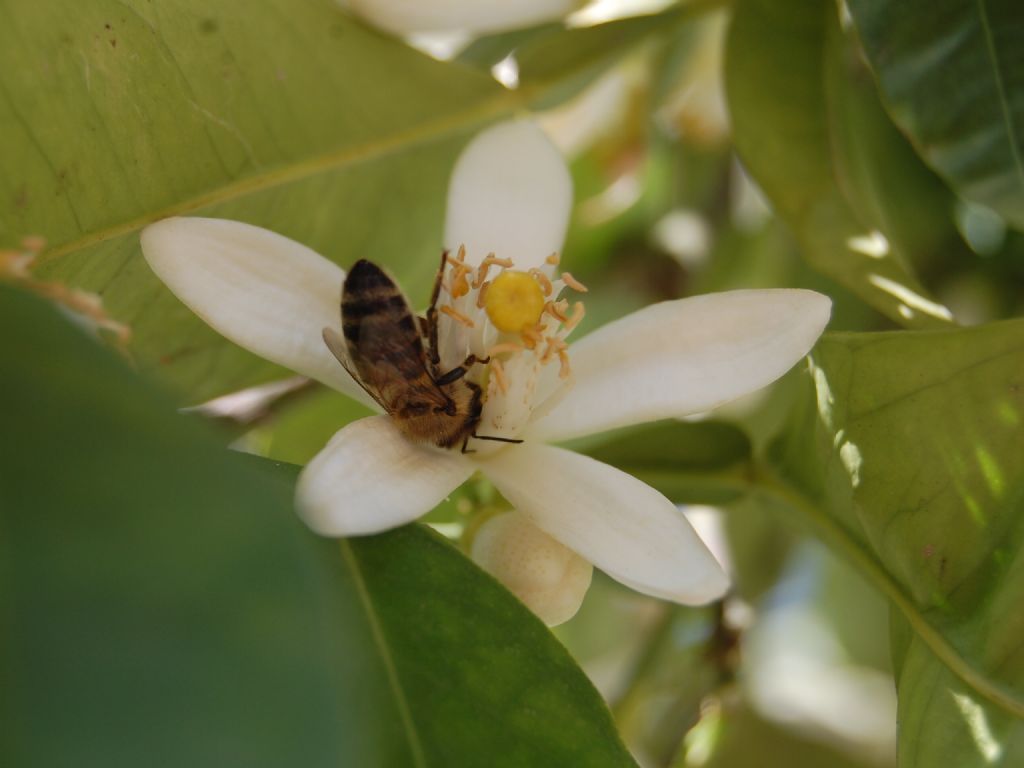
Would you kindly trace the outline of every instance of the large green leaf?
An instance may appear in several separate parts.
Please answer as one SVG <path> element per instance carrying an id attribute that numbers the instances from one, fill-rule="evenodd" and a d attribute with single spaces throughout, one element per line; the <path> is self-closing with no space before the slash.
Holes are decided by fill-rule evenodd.
<path id="1" fill-rule="evenodd" d="M 781 473 L 804 497 L 788 497 L 813 522 L 826 540 L 852 559 L 903 614 L 913 638 L 896 643 L 904 757 L 915 755 L 916 742 L 957 741 L 959 754 L 971 753 L 972 712 L 991 712 L 993 738 L 1004 747 L 1009 765 L 1020 764 L 1024 710 L 1024 619 L 1019 607 L 1024 596 L 1024 320 L 962 330 L 825 336 L 811 356 L 815 392 L 807 397 L 808 407 L 774 455 Z M 986 764 L 952 760 L 951 765 Z M 935 765 L 923 759 L 906 765 Z M 961 694 L 970 706 L 957 705 Z"/>
<path id="2" fill-rule="evenodd" d="M 941 12 L 928 0 L 849 0 L 848 5 L 893 117 L 932 166 L 966 197 L 994 208 L 1017 228 L 1024 228 L 1024 47 L 1024 8 L 1018 0 L 958 0 L 941 4 Z"/>
<path id="3" fill-rule="evenodd" d="M 748 170 L 765 191 L 780 216 L 792 227 L 809 262 L 899 323 L 915 327 L 939 326 L 948 321 L 948 311 L 930 298 L 909 267 L 920 255 L 907 249 L 927 251 L 937 245 L 928 232 L 951 232 L 948 213 L 934 203 L 942 194 L 880 109 L 870 79 L 856 76 L 836 14 L 835 4 L 826 0 L 740 0 L 727 40 L 726 83 L 736 147 Z M 918 225 L 907 226 L 908 217 Z"/>
<path id="4" fill-rule="evenodd" d="M 534 616 L 446 542 L 417 525 L 375 537 L 341 542 L 315 537 L 292 512 L 293 469 L 226 451 L 204 426 L 175 413 L 168 397 L 149 388 L 121 363 L 41 302 L 0 285 L 0 326 L 18 331 L 0 336 L 0 524 L 3 528 L 0 601 L 4 642 L 0 654 L 0 763 L 5 765 L 200 766 L 439 766 L 634 765 L 616 735 L 607 709 L 573 661 Z"/>
<path id="5" fill-rule="evenodd" d="M 212 6 L 199 0 L 62 2 L 47 0 L 38 3 L 4 2 L 0 39 L 0 124 L 4 138 L 0 175 L 0 247 L 32 234 L 48 239 L 37 274 L 102 293 L 108 311 L 134 330 L 132 351 L 144 369 L 155 369 L 191 402 L 280 375 L 280 370 L 228 344 L 181 306 L 158 282 L 139 257 L 138 230 L 148 222 L 175 214 L 222 216 L 253 222 L 300 240 L 344 265 L 362 256 L 388 263 L 409 286 L 426 288 L 440 249 L 445 189 L 454 158 L 471 131 L 511 110 L 519 98 L 484 74 L 463 66 L 441 64 L 348 18 L 331 0 L 279 0 L 255 4 L 229 0 Z"/>

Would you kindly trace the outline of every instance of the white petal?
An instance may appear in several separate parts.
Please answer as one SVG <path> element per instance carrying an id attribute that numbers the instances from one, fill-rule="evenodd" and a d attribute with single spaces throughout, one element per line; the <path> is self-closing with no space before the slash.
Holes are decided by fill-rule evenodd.
<path id="1" fill-rule="evenodd" d="M 530 120 L 500 123 L 484 131 L 471 141 L 458 159 L 449 186 L 445 241 L 445 247 L 454 252 L 461 245 L 466 245 L 468 262 L 478 263 L 489 253 L 514 260 L 516 268 L 525 269 L 541 265 L 550 254 L 561 251 L 572 205 L 572 184 L 564 159 L 539 127 Z"/>
<path id="2" fill-rule="evenodd" d="M 454 31 L 487 32 L 519 28 L 563 17 L 577 6 L 575 0 L 517 0 L 513 3 L 506 0 L 348 0 L 344 4 L 376 26 L 400 35 L 430 31 Z"/>
<path id="3" fill-rule="evenodd" d="M 340 295 L 345 273 L 340 267 L 303 245 L 265 229 L 236 221 L 202 218 L 170 218 L 144 228 L 141 239 L 144 256 L 155 273 L 179 299 L 219 333 L 245 349 L 303 375 L 314 378 L 378 410 L 378 406 L 356 384 L 324 344 L 322 333 L 323 327 L 340 328 Z"/>
<path id="4" fill-rule="evenodd" d="M 599 329 L 570 347 L 570 360 L 576 383 L 560 404 L 535 422 L 527 433 L 533 439 L 562 440 L 628 425 L 704 411 L 761 388 L 780 377 L 809 352 L 829 321 L 831 302 L 826 296 L 805 289 L 740 290 L 699 296 L 650 306 Z"/>
<path id="5" fill-rule="evenodd" d="M 614 468 L 570 451 L 535 443 L 525 443 L 478 460 L 479 468 L 491 479 L 506 499 L 539 527 L 617 580 L 643 593 L 686 604 L 700 604 L 720 597 L 728 587 L 728 578 L 682 514 L 669 500 L 644 483 Z"/>
<path id="6" fill-rule="evenodd" d="M 569 620 L 578 610 L 590 585 L 592 574 L 591 564 L 538 528 L 522 513 L 514 511 L 497 515 L 486 520 L 472 537 L 471 554 L 473 560 L 502 583 L 549 626 L 555 626 Z"/>
<path id="7" fill-rule="evenodd" d="M 299 514 L 314 531 L 327 536 L 350 536 L 376 533 L 411 522 L 433 508 L 474 471 L 474 465 L 460 454 L 414 444 L 400 433 L 389 416 L 372 416 L 349 424 L 336 434 L 322 451 L 313 458 L 300 475 L 296 492 Z"/>

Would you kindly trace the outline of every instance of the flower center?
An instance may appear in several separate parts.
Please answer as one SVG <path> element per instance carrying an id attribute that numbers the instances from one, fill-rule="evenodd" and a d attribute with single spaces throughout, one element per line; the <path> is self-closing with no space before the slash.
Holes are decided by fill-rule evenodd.
<path id="1" fill-rule="evenodd" d="M 564 289 L 584 293 L 587 289 L 567 272 L 558 272 L 559 257 L 553 253 L 539 265 L 526 270 L 516 270 L 511 259 L 489 254 L 477 265 L 467 263 L 463 247 L 452 257 L 447 258 L 437 301 L 437 349 L 442 371 L 456 368 L 471 354 L 486 364 L 474 366 L 466 378 L 483 388 L 483 407 L 477 433 L 491 437 L 519 438 L 537 409 L 551 408 L 572 383 L 566 338 L 583 317 L 584 304 L 559 297 Z M 483 442 L 475 449 L 482 454 L 501 449 L 501 444 Z"/>
<path id="2" fill-rule="evenodd" d="M 537 324 L 544 308 L 545 298 L 538 281 L 531 275 L 525 272 L 512 270 L 503 270 L 495 279 L 488 288 L 484 298 L 484 307 L 487 315 L 494 327 L 505 333 L 519 333 Z"/>

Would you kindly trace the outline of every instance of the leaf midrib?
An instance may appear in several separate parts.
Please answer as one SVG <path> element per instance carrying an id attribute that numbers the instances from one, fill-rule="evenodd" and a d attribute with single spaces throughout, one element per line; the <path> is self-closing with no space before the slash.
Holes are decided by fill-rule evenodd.
<path id="1" fill-rule="evenodd" d="M 353 582 L 361 604 L 365 610 L 375 647 L 378 652 L 386 674 L 389 688 L 393 695 L 415 768 L 428 768 L 428 764 L 403 686 L 399 678 L 390 647 L 364 579 L 358 560 L 349 543 L 343 539 L 339 542 L 342 556 L 353 577 Z"/>
<path id="2" fill-rule="evenodd" d="M 363 142 L 287 164 L 228 183 L 159 209 L 80 236 L 42 253 L 36 261 L 36 266 L 43 266 L 81 250 L 139 230 L 151 223 L 166 218 L 186 214 L 210 206 L 231 201 L 252 194 L 382 157 L 454 135 L 476 125 L 486 123 L 512 111 L 523 101 L 523 93 L 502 89 L 494 96 L 467 110 L 424 122 L 411 129 L 396 132 L 384 138 Z"/>

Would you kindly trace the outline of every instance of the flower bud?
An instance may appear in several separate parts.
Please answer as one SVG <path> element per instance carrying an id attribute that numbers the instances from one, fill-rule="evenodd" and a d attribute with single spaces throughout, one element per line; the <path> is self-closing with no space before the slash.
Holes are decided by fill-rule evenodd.
<path id="1" fill-rule="evenodd" d="M 502 583 L 550 627 L 571 619 L 579 608 L 591 581 L 592 565 L 532 524 L 524 514 L 514 511 L 491 517 L 478 529 L 471 544 L 471 556 L 473 560 Z"/>

